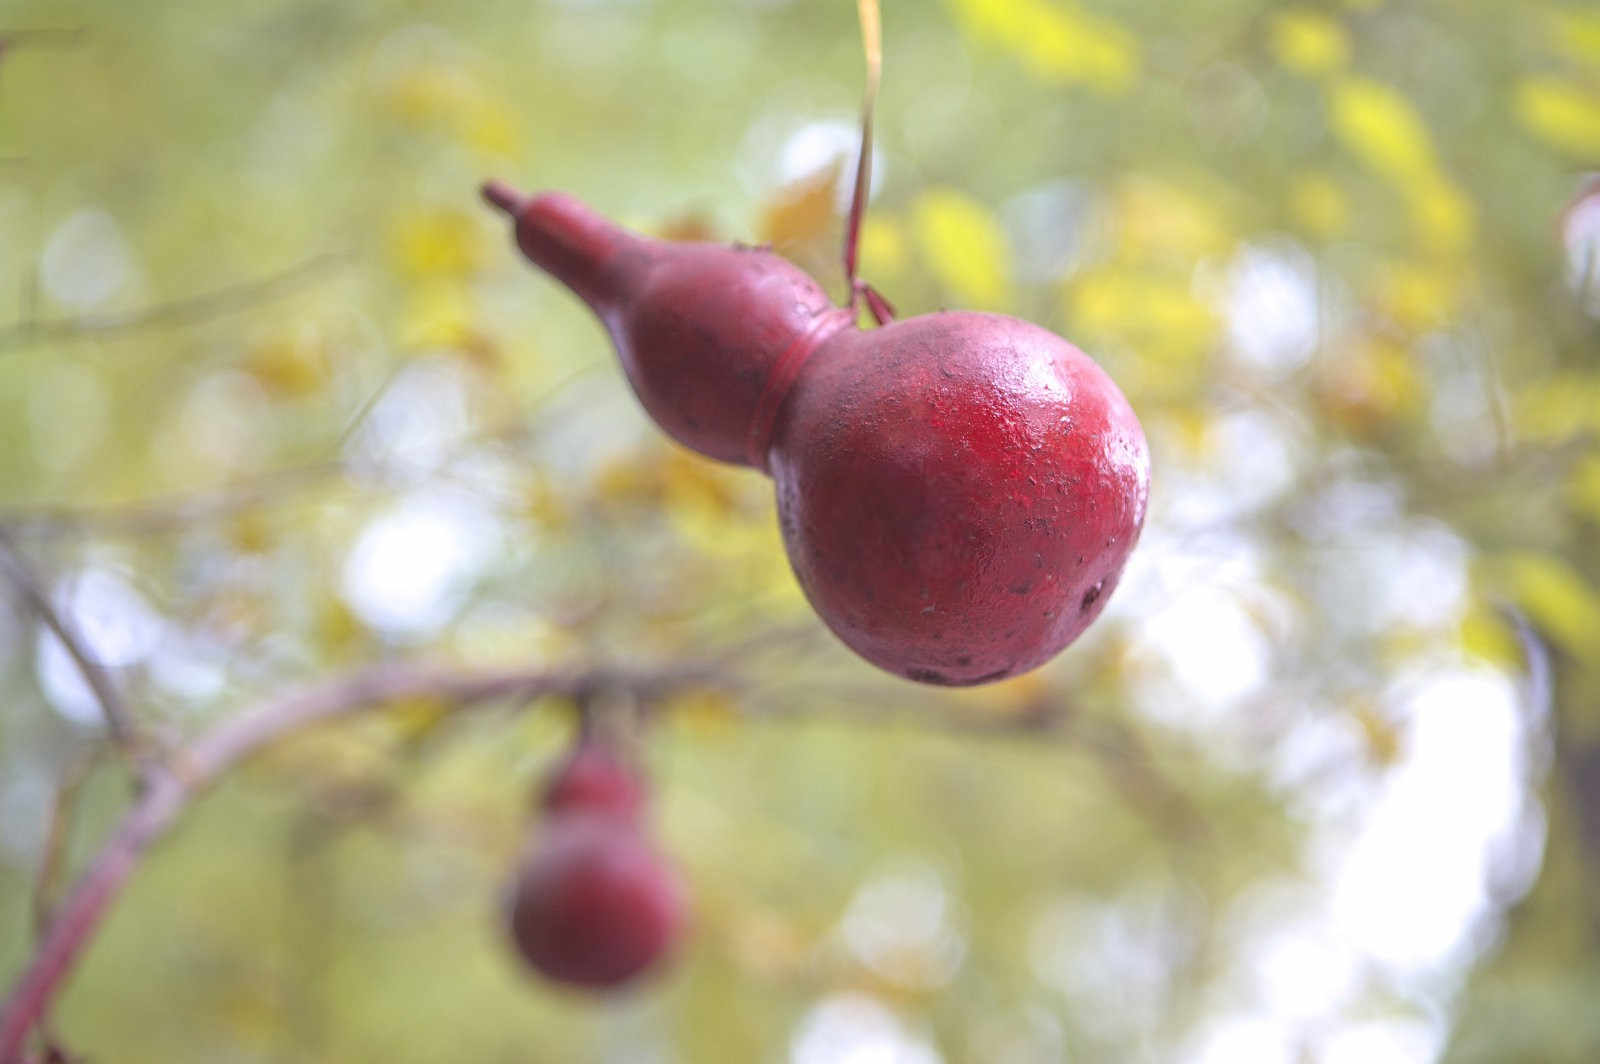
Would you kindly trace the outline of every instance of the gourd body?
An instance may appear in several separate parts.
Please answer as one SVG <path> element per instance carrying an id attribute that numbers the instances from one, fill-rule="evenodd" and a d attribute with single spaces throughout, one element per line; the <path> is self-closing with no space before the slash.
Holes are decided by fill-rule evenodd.
<path id="1" fill-rule="evenodd" d="M 680 939 L 686 922 L 684 890 L 676 875 L 631 823 L 609 816 L 571 814 L 554 818 L 522 861 L 507 900 L 507 919 L 513 943 L 526 962 L 541 974 L 561 982 L 589 988 L 608 988 L 622 985 L 657 967 Z"/>
<path id="2" fill-rule="evenodd" d="M 1140 424 L 1114 382 L 1075 346 L 1036 325 L 1001 315 L 954 311 L 923 315 L 865 332 L 805 273 L 770 251 L 717 245 L 664 243 L 625 232 L 566 195 L 548 194 L 527 200 L 493 184 L 485 194 L 516 217 L 518 243 L 529 258 L 588 301 L 609 332 L 634 391 L 653 418 L 675 439 L 707 456 L 759 468 L 775 478 L 782 531 L 792 566 L 809 600 L 830 629 L 867 660 L 913 680 L 958 686 L 997 680 L 1041 665 L 1072 641 L 1102 610 L 1140 533 L 1148 494 L 1149 456 Z"/>

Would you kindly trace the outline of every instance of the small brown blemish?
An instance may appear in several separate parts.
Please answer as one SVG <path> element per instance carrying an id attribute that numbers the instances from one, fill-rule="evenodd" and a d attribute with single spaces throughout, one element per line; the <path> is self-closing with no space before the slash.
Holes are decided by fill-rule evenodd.
<path id="1" fill-rule="evenodd" d="M 1080 612 L 1086 612 L 1097 602 L 1104 588 L 1105 581 L 1102 579 L 1086 591 L 1083 596 L 1080 603 Z"/>
<path id="2" fill-rule="evenodd" d="M 1032 590 L 1032 582 L 1021 582 L 1008 587 L 1009 592 L 1016 595 L 1026 595 Z"/>

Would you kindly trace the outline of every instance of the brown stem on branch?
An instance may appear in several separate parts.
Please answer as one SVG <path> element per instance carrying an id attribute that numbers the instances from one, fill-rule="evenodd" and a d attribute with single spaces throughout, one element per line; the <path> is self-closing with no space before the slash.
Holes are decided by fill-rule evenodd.
<path id="1" fill-rule="evenodd" d="M 148 775 L 144 790 L 56 912 L 48 930 L 0 1010 L 0 1064 L 18 1061 L 25 1041 L 51 1003 L 110 906 L 133 873 L 144 851 L 170 829 L 187 806 L 223 774 L 272 742 L 295 731 L 369 707 L 400 699 L 425 698 L 440 700 L 454 710 L 510 698 L 527 699 L 552 695 L 581 698 L 597 690 L 627 690 L 643 701 L 660 698 L 676 690 L 727 682 L 726 677 L 703 665 L 635 671 L 600 668 L 568 669 L 472 669 L 424 664 L 389 664 L 365 668 L 267 700 L 224 720 L 180 750 Z"/>

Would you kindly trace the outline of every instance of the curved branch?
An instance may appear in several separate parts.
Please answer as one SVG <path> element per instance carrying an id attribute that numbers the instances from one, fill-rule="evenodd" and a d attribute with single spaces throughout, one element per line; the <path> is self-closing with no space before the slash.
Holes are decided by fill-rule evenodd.
<path id="1" fill-rule="evenodd" d="M 0 1063 L 18 1060 L 25 1039 L 49 1005 L 111 905 L 133 873 L 144 851 L 171 828 L 188 805 L 227 771 L 273 741 L 300 729 L 383 703 L 408 698 L 439 699 L 455 710 L 511 697 L 526 699 L 549 695 L 580 697 L 600 689 L 626 690 L 645 702 L 687 687 L 717 683 L 721 678 L 713 668 L 701 665 L 640 671 L 606 669 L 473 669 L 425 664 L 394 664 L 369 667 L 266 700 L 215 725 L 150 773 L 144 789 L 56 913 L 28 965 L 18 976 L 0 1014 Z"/>

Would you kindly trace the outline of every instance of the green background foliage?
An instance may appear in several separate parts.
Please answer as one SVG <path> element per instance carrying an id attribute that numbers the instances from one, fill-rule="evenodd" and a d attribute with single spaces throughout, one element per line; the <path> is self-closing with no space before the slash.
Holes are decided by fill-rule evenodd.
<path id="1" fill-rule="evenodd" d="M 56 1011 L 65 1044 L 97 1060 L 984 1061 L 1592 1061 L 1600 1056 L 1600 363 L 1600 195 L 1578 198 L 1600 160 L 1600 11 L 1574 2 L 885 0 L 878 184 L 863 238 L 863 274 L 909 315 L 947 305 L 1009 311 L 1063 332 L 1105 365 L 1141 414 L 1156 458 L 1150 523 L 1124 584 L 1091 634 L 1040 673 L 967 693 L 925 689 L 874 673 L 820 631 L 788 573 L 765 479 L 682 453 L 647 425 L 584 308 L 521 262 L 475 190 L 485 176 L 572 192 L 631 226 L 666 236 L 771 242 L 839 292 L 840 210 L 863 76 L 850 3 L 665 0 L 390 2 L 19 0 L 0 12 L 0 29 L 81 28 L 0 52 L 0 324 L 0 450 L 0 521 L 157 731 L 187 735 L 258 696 L 344 666 L 405 656 L 466 662 L 677 662 L 778 633 L 736 659 L 740 694 L 696 693 L 663 707 L 647 740 L 658 832 L 693 884 L 696 930 L 677 966 L 640 992 L 596 1003 L 522 974 L 498 934 L 498 893 L 529 827 L 528 791 L 571 734 L 568 705 L 450 717 L 408 704 L 286 742 L 207 797 L 140 871 Z M 19 969 L 31 947 L 30 899 L 58 782 L 102 737 L 91 702 L 20 603 L 0 617 L 0 972 Z M 127 773 L 103 756 L 87 782 L 65 852 L 80 868 L 128 798 Z"/>

